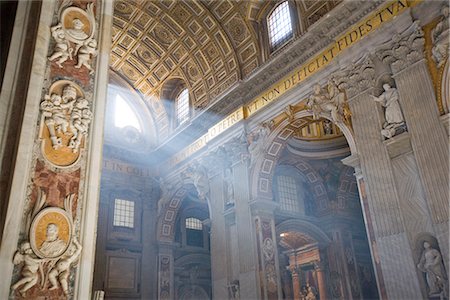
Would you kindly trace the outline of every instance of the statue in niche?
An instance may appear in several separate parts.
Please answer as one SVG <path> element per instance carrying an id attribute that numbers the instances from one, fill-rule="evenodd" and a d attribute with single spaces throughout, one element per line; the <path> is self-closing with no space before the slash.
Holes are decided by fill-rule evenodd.
<path id="1" fill-rule="evenodd" d="M 316 84 L 313 88 L 313 94 L 309 98 L 307 102 L 307 107 L 313 114 L 314 119 L 319 119 L 321 113 L 329 114 L 332 121 L 336 123 L 341 122 L 345 119 L 344 112 L 345 94 L 341 91 L 339 89 L 334 81 L 330 79 L 328 82 L 326 91 L 322 90 L 320 84 Z"/>
<path id="2" fill-rule="evenodd" d="M 423 244 L 424 249 L 422 253 L 421 258 L 417 267 L 418 269 L 426 274 L 426 282 L 429 289 L 429 296 L 441 295 L 441 299 L 446 298 L 448 299 L 448 282 L 444 265 L 443 265 L 441 253 L 437 250 L 431 247 L 429 242 L 425 241 Z"/>
<path id="3" fill-rule="evenodd" d="M 433 59 L 436 63 L 439 69 L 444 63 L 447 56 L 448 58 L 449 44 L 449 7 L 445 5 L 442 9 L 442 15 L 441 19 L 431 33 L 433 47 L 432 48 L 432 55 Z"/>
<path id="4" fill-rule="evenodd" d="M 58 24 L 52 27 L 51 28 L 52 37 L 53 37 L 56 43 L 52 55 L 48 59 L 52 61 L 59 58 L 55 63 L 61 68 L 63 68 L 62 63 L 69 59 L 71 60 L 72 56 L 73 48 L 70 47 L 70 43 L 67 41 L 65 33 L 60 22 Z"/>
<path id="5" fill-rule="evenodd" d="M 21 273 L 22 278 L 12 286 L 12 290 L 16 290 L 20 286 L 24 285 L 19 292 L 23 295 L 28 290 L 32 287 L 37 284 L 39 278 L 38 271 L 39 269 L 42 273 L 42 264 L 41 266 L 42 259 L 40 259 L 34 254 L 29 242 L 23 242 L 19 250 L 14 254 L 13 260 L 14 266 L 22 263 L 24 264 L 22 268 Z"/>
<path id="6" fill-rule="evenodd" d="M 62 240 L 59 237 L 59 229 L 56 223 L 50 223 L 47 225 L 46 234 L 46 238 L 43 242 L 39 249 L 40 252 L 46 257 L 55 257 L 62 253 L 65 249 L 66 247 L 66 243 Z"/>
<path id="7" fill-rule="evenodd" d="M 51 284 L 50 290 L 58 289 L 58 281 L 62 288 L 65 295 L 68 295 L 68 281 L 70 273 L 70 268 L 73 263 L 77 260 L 81 253 L 82 247 L 76 238 L 74 237 L 72 245 L 70 245 L 66 253 L 56 264 L 49 273 L 48 277 Z"/>
<path id="8" fill-rule="evenodd" d="M 376 101 L 380 103 L 385 109 L 385 120 L 381 134 L 387 138 L 391 138 L 397 134 L 398 129 L 404 128 L 405 123 L 399 102 L 399 96 L 398 92 L 396 88 L 392 87 L 386 82 L 383 86 L 384 91 L 381 95 L 377 97 L 373 95 L 370 96 Z"/>
<path id="9" fill-rule="evenodd" d="M 75 68 L 81 68 L 81 66 L 85 66 L 90 72 L 90 74 L 93 74 L 94 72 L 93 68 L 91 67 L 90 62 L 91 58 L 97 56 L 97 43 L 95 39 L 91 39 L 86 41 L 85 41 L 81 47 L 79 48 L 78 55 L 78 61 L 76 66 L 75 64 Z"/>
<path id="10" fill-rule="evenodd" d="M 225 206 L 227 207 L 232 206 L 235 204 L 234 193 L 233 176 L 231 167 L 227 167 L 224 172 L 224 180 L 225 186 L 224 184 L 225 196 Z"/>
<path id="11" fill-rule="evenodd" d="M 251 167 L 255 164 L 257 156 L 263 151 L 265 145 L 264 140 L 269 136 L 272 124 L 271 122 L 264 122 L 260 124 L 256 130 L 248 135 L 248 141 L 249 143 L 248 150 L 250 157 L 250 167 Z"/>
<path id="12" fill-rule="evenodd" d="M 240 285 L 239 280 L 234 280 L 230 282 L 229 281 L 228 288 L 229 296 L 231 300 L 236 300 L 240 299 Z"/>
<path id="13" fill-rule="evenodd" d="M 192 166 L 188 168 L 187 172 L 186 173 L 187 177 L 188 177 L 192 178 L 193 182 L 198 194 L 199 200 L 206 201 L 209 193 L 209 179 L 208 177 L 206 168 L 202 166 L 199 162 L 194 162 Z"/>

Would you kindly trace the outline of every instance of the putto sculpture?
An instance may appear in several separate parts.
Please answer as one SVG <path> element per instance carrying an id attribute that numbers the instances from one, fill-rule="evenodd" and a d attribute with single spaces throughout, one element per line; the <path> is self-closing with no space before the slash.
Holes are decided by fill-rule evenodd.
<path id="1" fill-rule="evenodd" d="M 438 68 L 439 68 L 444 64 L 445 60 L 449 55 L 449 40 L 450 36 L 449 31 L 449 7 L 445 5 L 442 9 L 442 15 L 440 20 L 434 28 L 431 33 L 433 47 L 432 48 L 432 53 L 433 59 L 436 63 Z"/>
<path id="2" fill-rule="evenodd" d="M 91 60 L 97 55 L 97 42 L 94 38 L 95 24 L 96 26 L 93 8 L 93 3 L 89 3 L 85 11 L 77 7 L 64 6 L 60 8 L 59 20 L 56 25 L 51 27 L 52 36 L 55 42 L 52 54 L 47 58 L 51 61 L 56 60 L 56 63 L 61 69 L 66 61 L 71 60 L 76 56 L 77 60 L 76 68 L 86 67 L 92 75 L 94 71 L 91 64 Z"/>
<path id="3" fill-rule="evenodd" d="M 326 90 L 323 90 L 319 83 L 314 86 L 312 95 L 308 98 L 307 103 L 307 107 L 313 114 L 314 119 L 319 119 L 321 114 L 328 115 L 332 121 L 336 123 L 343 122 L 345 119 L 345 93 L 340 90 L 336 84 L 333 79 L 329 79 Z"/>

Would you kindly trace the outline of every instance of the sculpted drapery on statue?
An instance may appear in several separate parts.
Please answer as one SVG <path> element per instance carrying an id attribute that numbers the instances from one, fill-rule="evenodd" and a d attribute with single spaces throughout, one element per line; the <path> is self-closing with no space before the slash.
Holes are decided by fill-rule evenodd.
<path id="1" fill-rule="evenodd" d="M 448 281 L 443 263 L 441 254 L 438 250 L 431 247 L 430 243 L 425 241 L 423 244 L 424 250 L 423 250 L 419 264 L 417 265 L 418 269 L 426 274 L 426 282 L 429 289 L 429 296 L 442 295 L 441 299 L 445 298 L 448 299 Z"/>
<path id="2" fill-rule="evenodd" d="M 399 96 L 398 92 L 396 88 L 390 86 L 389 84 L 385 83 L 383 86 L 384 91 L 381 95 L 377 97 L 373 95 L 370 96 L 376 101 L 380 103 L 385 109 L 384 116 L 385 114 L 385 121 L 383 125 L 382 135 L 386 137 L 386 138 L 390 138 L 396 135 L 397 130 L 405 124 L 402 112 L 400 107 L 399 100 Z"/>
<path id="3" fill-rule="evenodd" d="M 327 85 L 326 90 L 323 90 L 319 84 L 314 85 L 313 90 L 313 94 L 308 98 L 307 105 L 308 109 L 312 112 L 315 119 L 319 118 L 321 114 L 326 114 L 330 115 L 331 120 L 336 123 L 344 122 L 346 118 L 345 109 L 345 93 L 340 90 L 339 89 L 334 79 L 333 78 L 328 81 Z"/>

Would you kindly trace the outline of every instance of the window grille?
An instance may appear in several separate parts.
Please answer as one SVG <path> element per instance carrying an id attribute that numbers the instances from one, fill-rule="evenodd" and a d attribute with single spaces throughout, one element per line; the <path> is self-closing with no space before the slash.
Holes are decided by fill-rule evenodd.
<path id="1" fill-rule="evenodd" d="M 134 211 L 135 205 L 134 201 L 125 200 L 119 199 L 115 199 L 113 225 L 123 227 L 134 228 Z"/>
<path id="2" fill-rule="evenodd" d="M 278 193 L 281 210 L 299 212 L 300 210 L 298 199 L 297 186 L 296 182 L 294 178 L 289 176 L 280 175 L 277 177 L 278 189 Z"/>
<path id="3" fill-rule="evenodd" d="M 185 89 L 181 91 L 176 100 L 176 113 L 178 124 L 179 125 L 180 125 L 186 122 L 189 118 L 189 94 L 188 89 Z"/>
<path id="4" fill-rule="evenodd" d="M 202 223 L 199 219 L 195 218 L 186 218 L 186 228 L 189 229 L 202 230 Z"/>
<path id="5" fill-rule="evenodd" d="M 278 48 L 293 36 L 292 24 L 288 1 L 285 1 L 276 7 L 274 11 L 270 14 L 267 21 L 268 25 L 268 30 L 269 40 L 270 46 L 272 51 Z"/>

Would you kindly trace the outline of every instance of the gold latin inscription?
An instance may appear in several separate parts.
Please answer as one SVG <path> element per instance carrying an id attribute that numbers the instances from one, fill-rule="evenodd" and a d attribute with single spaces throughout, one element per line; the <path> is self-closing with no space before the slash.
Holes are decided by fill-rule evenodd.
<path id="1" fill-rule="evenodd" d="M 396 0 L 390 2 L 377 12 L 371 15 L 366 19 L 358 23 L 344 34 L 335 40 L 335 42 L 318 55 L 304 64 L 298 69 L 285 77 L 256 98 L 248 105 L 241 107 L 221 121 L 209 129 L 207 133 L 177 154 L 169 160 L 169 166 L 172 167 L 185 159 L 206 145 L 208 141 L 217 136 L 241 120 L 249 117 L 264 107 L 277 99 L 282 95 L 291 89 L 297 86 L 304 80 L 330 63 L 337 55 L 363 38 L 408 8 L 417 4 L 422 0 L 414 0 L 410 1 L 404 0 Z"/>

